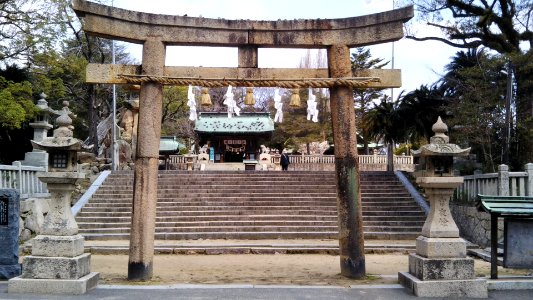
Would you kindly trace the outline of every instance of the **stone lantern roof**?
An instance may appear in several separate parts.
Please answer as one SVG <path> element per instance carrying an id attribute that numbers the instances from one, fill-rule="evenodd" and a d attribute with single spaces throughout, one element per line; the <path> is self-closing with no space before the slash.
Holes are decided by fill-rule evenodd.
<path id="1" fill-rule="evenodd" d="M 415 156 L 423 157 L 434 156 L 467 156 L 469 153 L 471 148 L 461 149 L 458 145 L 449 143 L 449 137 L 445 134 L 448 130 L 447 125 L 443 122 L 439 116 L 437 121 L 432 127 L 432 129 L 435 134 L 434 136 L 430 138 L 430 144 L 423 145 L 419 150 L 412 150 L 411 153 Z"/>
<path id="2" fill-rule="evenodd" d="M 73 137 L 72 128 L 73 130 L 71 115 L 73 115 L 68 107 L 69 105 L 68 101 L 64 101 L 62 110 L 58 112 L 59 116 L 56 120 L 56 125 L 59 127 L 54 130 L 52 137 L 47 137 L 40 141 L 31 141 L 34 148 L 44 150 L 54 150 L 52 149 L 62 150 L 79 151 L 82 147 L 82 141 L 78 139 Z"/>
<path id="3" fill-rule="evenodd" d="M 40 96 L 41 97 L 37 102 L 36 107 L 40 109 L 40 113 L 43 114 L 58 115 L 59 113 L 59 112 L 53 109 L 48 106 L 48 102 L 45 100 L 47 96 L 45 93 L 41 93 Z"/>

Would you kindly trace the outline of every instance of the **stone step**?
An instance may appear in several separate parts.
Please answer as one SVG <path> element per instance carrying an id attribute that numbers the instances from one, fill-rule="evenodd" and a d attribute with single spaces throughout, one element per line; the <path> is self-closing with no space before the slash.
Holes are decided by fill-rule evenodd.
<path id="1" fill-rule="evenodd" d="M 288 245 L 284 244 L 268 245 L 215 245 L 211 246 L 199 245 L 193 245 L 179 246 L 170 244 L 166 245 L 155 245 L 154 249 L 154 253 L 159 254 L 170 254 L 191 255 L 195 254 L 208 255 L 235 254 L 320 254 L 339 255 L 339 248 L 335 245 Z M 365 254 L 407 254 L 416 252 L 415 246 L 409 244 L 401 245 L 390 245 L 385 244 L 381 245 L 364 246 Z M 85 252 L 95 255 L 129 255 L 129 247 L 125 246 L 89 246 L 85 245 Z M 31 252 L 31 246 L 26 251 Z"/>
<path id="2" fill-rule="evenodd" d="M 281 220 L 278 219 L 274 220 L 225 220 L 207 221 L 203 220 L 191 221 L 178 221 L 174 220 L 170 221 L 166 221 L 156 220 L 156 227 L 173 227 L 177 228 L 188 227 L 220 227 L 224 228 L 230 226 L 241 226 L 245 227 L 250 226 L 255 226 L 259 227 L 264 226 L 299 226 L 303 227 L 316 226 L 338 226 L 337 220 L 330 220 L 326 221 L 322 220 Z M 406 228 L 413 227 L 421 228 L 424 222 L 408 222 L 364 221 L 364 229 L 376 228 L 384 228 L 383 231 L 405 231 Z M 85 229 L 102 228 L 129 228 L 131 223 L 128 221 L 116 222 L 97 222 L 96 220 L 92 222 L 80 222 L 77 224 Z"/>
<path id="3" fill-rule="evenodd" d="M 158 199 L 156 217 L 156 239 L 182 240 L 201 239 L 267 239 L 300 238 L 320 239 L 337 238 L 337 219 L 336 184 L 334 172 L 250 172 L 246 171 L 228 172 L 216 172 L 159 171 L 158 182 Z M 401 238 L 414 239 L 419 235 L 426 216 L 392 173 L 362 173 L 360 186 L 362 199 L 363 219 L 365 237 L 373 239 L 396 239 Z M 133 173 L 112 173 L 77 217 L 81 233 L 88 239 L 129 239 L 133 193 Z"/>
<path id="4" fill-rule="evenodd" d="M 274 212 L 281 214 L 292 212 L 296 214 L 334 215 L 338 212 L 336 206 L 324 206 L 320 208 L 306 209 L 306 207 L 296 208 L 290 206 L 286 207 L 281 207 L 274 209 L 270 206 L 247 206 L 245 207 L 240 207 L 236 214 L 271 214 Z M 217 207 L 201 207 L 189 206 L 183 207 L 168 209 L 156 213 L 160 216 L 167 215 L 204 215 L 228 213 L 229 210 L 227 206 Z M 423 216 L 423 212 L 413 207 L 407 207 L 405 208 L 399 207 L 394 210 L 382 210 L 382 208 L 367 208 L 363 207 L 363 214 L 370 216 L 383 216 L 394 215 L 398 216 L 407 215 L 416 215 Z M 131 208 L 104 207 L 106 208 L 87 208 L 84 213 L 91 212 L 98 212 L 102 213 L 109 212 L 131 213 Z"/>
<path id="5" fill-rule="evenodd" d="M 237 239 L 250 240 L 273 239 L 337 239 L 338 237 L 337 232 L 263 232 L 259 233 L 255 232 L 241 232 L 229 234 L 225 233 L 209 232 L 211 233 L 155 233 L 154 237 L 158 240 L 197 240 L 202 239 L 206 240 L 215 239 Z M 364 239 L 383 240 L 415 240 L 420 234 L 420 232 L 385 233 L 383 232 L 364 232 Z M 129 233 L 117 233 L 115 234 L 83 234 L 86 240 L 129 240 Z"/>
<path id="6" fill-rule="evenodd" d="M 218 207 L 225 206 L 229 207 L 250 206 L 272 206 L 272 208 L 277 208 L 281 206 L 290 206 L 296 209 L 301 207 L 316 206 L 322 207 L 327 206 L 336 207 L 335 201 L 329 201 L 308 199 L 284 201 L 256 200 L 252 200 L 240 201 L 242 200 L 228 201 L 224 200 L 218 201 L 210 201 L 206 200 L 198 201 L 182 201 L 171 199 L 160 199 L 157 203 L 157 210 L 163 210 L 169 208 L 176 208 L 192 206 L 199 207 Z M 381 208 L 391 210 L 395 210 L 408 208 L 414 210 L 418 209 L 419 207 L 411 202 L 407 201 L 402 201 L 397 203 L 378 201 L 370 201 L 368 202 L 363 202 L 361 206 L 365 209 L 374 208 Z M 121 208 L 130 209 L 133 204 L 129 201 L 124 202 L 122 201 L 112 201 L 102 202 L 104 201 L 87 204 L 84 208 L 85 211 L 91 208 Z"/>
<path id="7" fill-rule="evenodd" d="M 231 221 L 267 220 L 271 221 L 276 220 L 282 220 L 295 221 L 299 220 L 308 221 L 333 221 L 337 222 L 337 216 L 335 215 L 326 216 L 308 215 L 202 215 L 193 215 L 191 216 L 180 216 L 156 217 L 156 222 L 174 222 L 209 221 L 222 221 L 226 220 Z M 382 216 L 363 216 L 363 222 L 370 224 L 385 224 L 389 223 L 393 225 L 398 224 L 396 225 L 404 224 L 414 226 L 425 223 L 417 216 L 387 216 L 386 218 Z M 131 222 L 131 218 L 130 214 L 123 214 L 110 216 L 110 214 L 104 213 L 99 214 L 95 213 L 84 217 L 79 215 L 76 219 L 81 223 L 88 223 L 88 221 L 101 223 L 108 222 L 116 222 L 129 223 Z"/>
<path id="8" fill-rule="evenodd" d="M 185 212 L 169 212 L 157 213 L 157 218 L 176 218 L 170 220 L 182 220 L 185 218 L 210 219 L 219 218 L 229 219 L 228 215 L 232 215 L 230 211 L 204 211 L 200 213 L 197 211 L 187 211 Z M 372 212 L 372 214 L 365 214 L 362 220 L 377 221 L 398 221 L 403 220 L 408 221 L 421 220 L 425 220 L 425 214 L 418 212 L 404 212 L 396 214 L 385 214 L 381 212 Z M 113 216 L 120 217 L 131 217 L 131 212 L 117 212 L 113 213 L 99 212 L 94 213 L 85 213 L 80 217 L 92 218 Z M 304 216 L 310 216 L 316 218 L 316 212 L 304 211 L 284 211 L 280 212 L 275 212 L 281 215 Z M 233 217 L 242 218 L 253 218 L 258 219 L 256 211 L 247 215 L 241 212 L 234 213 Z M 337 213 L 336 211 L 329 211 L 321 214 L 320 217 L 336 217 Z M 279 220 L 291 220 L 292 218 L 282 216 Z M 269 215 L 273 212 L 264 212 L 263 215 Z"/>
<path id="9" fill-rule="evenodd" d="M 244 214 L 244 212 L 233 209 L 234 210 L 222 210 L 202 211 L 202 215 L 198 214 L 199 211 L 159 211 L 156 213 L 158 217 L 181 216 L 207 216 L 230 215 L 270 215 L 273 213 L 271 210 L 261 211 L 249 211 Z M 309 215 L 313 216 L 317 215 L 330 216 L 336 216 L 338 211 L 326 211 L 322 209 L 318 210 L 306 209 L 308 210 L 296 210 L 290 209 L 288 210 L 276 210 L 275 213 L 282 215 Z M 101 215 L 106 216 L 110 215 L 125 216 L 129 216 L 131 213 L 131 211 L 117 211 L 115 212 L 109 211 L 105 210 L 93 211 L 83 211 L 78 214 L 78 216 L 92 216 Z"/>

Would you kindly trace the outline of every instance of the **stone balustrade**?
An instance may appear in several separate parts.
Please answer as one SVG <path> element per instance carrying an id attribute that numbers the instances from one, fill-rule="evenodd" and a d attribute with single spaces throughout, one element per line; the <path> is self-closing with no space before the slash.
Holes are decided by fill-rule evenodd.
<path id="1" fill-rule="evenodd" d="M 37 172 L 42 172 L 46 169 L 42 167 L 28 166 L 22 165 L 20 162 L 16 161 L 11 165 L 0 165 L 0 189 L 16 189 L 20 194 L 21 199 L 45 197 L 49 196 L 46 184 L 43 184 L 36 176 Z"/>
<path id="2" fill-rule="evenodd" d="M 289 155 L 290 165 L 288 170 L 296 170 L 333 171 L 335 167 L 335 155 Z M 386 171 L 387 167 L 387 155 L 358 155 L 360 171 Z M 394 155 L 394 167 L 396 171 L 401 171 L 414 172 L 413 156 Z M 186 169 L 185 165 L 187 161 L 186 156 L 182 155 L 170 155 L 167 160 L 169 165 L 172 165 L 174 169 Z M 270 164 L 275 164 L 274 159 L 272 155 Z M 197 163 L 196 158 L 194 158 L 194 163 Z"/>
<path id="3" fill-rule="evenodd" d="M 499 165 L 497 173 L 477 174 L 468 176 L 464 176 L 464 183 L 456 189 L 454 197 L 457 200 L 464 202 L 470 202 L 475 201 L 477 194 L 488 195 L 511 196 L 533 196 L 533 163 L 529 163 L 524 166 L 524 172 L 509 172 L 509 167 L 506 165 Z"/>

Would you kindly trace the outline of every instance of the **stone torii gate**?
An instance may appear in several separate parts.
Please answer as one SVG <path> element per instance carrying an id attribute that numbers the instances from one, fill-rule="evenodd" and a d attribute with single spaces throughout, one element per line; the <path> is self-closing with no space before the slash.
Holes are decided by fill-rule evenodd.
<path id="1" fill-rule="evenodd" d="M 134 190 L 128 273 L 128 280 L 150 280 L 153 272 L 153 256 L 157 193 L 158 155 L 162 107 L 162 86 L 166 84 L 211 86 L 226 86 L 230 84 L 239 86 L 330 87 L 330 105 L 334 138 L 341 275 L 352 278 L 362 278 L 365 274 L 364 245 L 361 198 L 357 160 L 355 116 L 353 106 L 353 88 L 388 88 L 401 86 L 401 70 L 361 70 L 352 75 L 350 59 L 350 48 L 395 41 L 403 38 L 403 24 L 413 17 L 412 6 L 376 14 L 339 19 L 317 19 L 262 21 L 215 19 L 151 14 L 125 10 L 81 0 L 73 0 L 72 7 L 79 17 L 84 19 L 83 30 L 89 34 L 143 45 L 142 66 L 89 64 L 87 68 L 87 83 L 124 84 L 134 82 L 141 83 L 138 135 L 134 175 Z M 238 68 L 165 67 L 165 49 L 166 45 L 238 47 Z M 258 51 L 259 47 L 272 48 L 326 48 L 328 55 L 328 69 L 310 69 L 258 68 Z"/>

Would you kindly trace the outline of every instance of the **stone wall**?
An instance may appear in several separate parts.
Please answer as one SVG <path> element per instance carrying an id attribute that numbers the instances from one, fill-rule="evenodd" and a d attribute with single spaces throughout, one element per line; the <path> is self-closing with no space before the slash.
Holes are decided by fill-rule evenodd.
<path id="1" fill-rule="evenodd" d="M 20 216 L 19 221 L 20 225 L 19 230 L 19 241 L 26 241 L 38 234 L 39 234 L 43 225 L 44 218 L 49 211 L 49 200 L 44 198 L 30 198 L 20 201 Z"/>
<path id="2" fill-rule="evenodd" d="M 476 207 L 465 205 L 450 203 L 450 209 L 453 217 L 456 223 L 459 228 L 461 237 L 473 243 L 477 244 L 481 248 L 490 247 L 490 214 L 478 211 Z M 498 238 L 500 239 L 503 235 L 503 220 L 500 218 L 498 225 Z"/>

